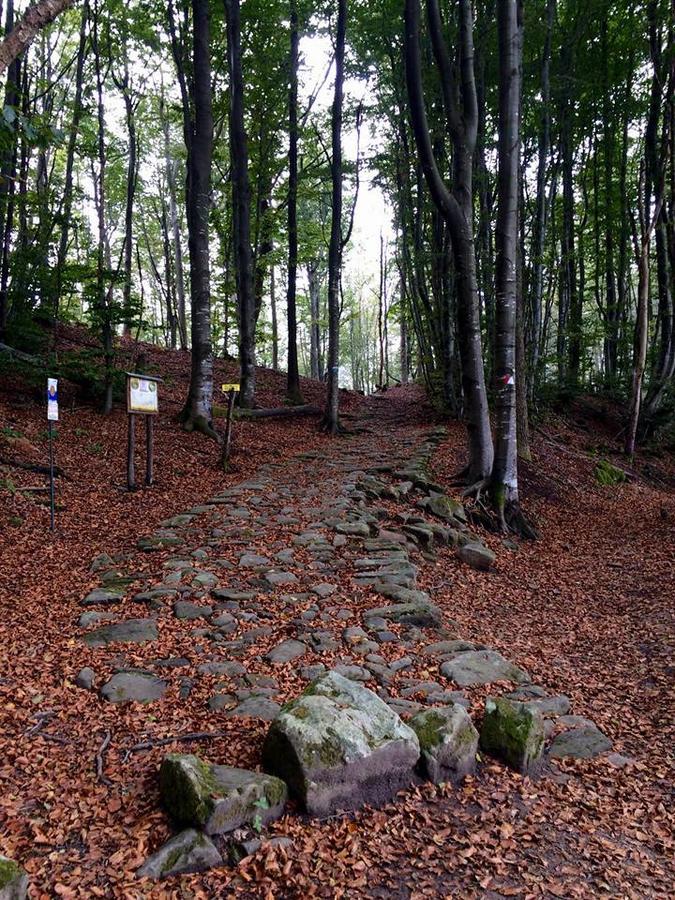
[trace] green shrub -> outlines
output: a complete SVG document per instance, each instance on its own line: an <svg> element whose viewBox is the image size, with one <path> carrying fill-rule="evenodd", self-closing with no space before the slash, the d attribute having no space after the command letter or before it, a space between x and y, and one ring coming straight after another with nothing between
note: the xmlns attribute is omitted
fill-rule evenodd
<svg viewBox="0 0 675 900"><path fill-rule="evenodd" d="M625 472L611 464L607 459L601 459L596 466L594 471L595 477L599 484L606 486L614 486L627 482L627 476Z"/></svg>

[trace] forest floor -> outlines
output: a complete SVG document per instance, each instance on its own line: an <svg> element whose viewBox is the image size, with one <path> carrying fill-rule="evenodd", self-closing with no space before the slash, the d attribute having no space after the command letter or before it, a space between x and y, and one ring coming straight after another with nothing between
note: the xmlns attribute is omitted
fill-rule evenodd
<svg viewBox="0 0 675 900"><path fill-rule="evenodd" d="M384 808L326 821L310 821L291 812L269 829L294 840L291 852L266 847L238 865L160 883L135 880L134 871L172 832L158 803L157 771L164 752L191 750L217 763L256 768L271 710L307 685L301 669L311 664L362 664L341 640L344 627L362 625L362 611L383 602L371 588L355 580L360 545L352 538L317 557L293 539L315 527L351 472L411 456L437 422L416 387L398 388L370 399L344 393L345 422L354 432L336 440L318 433L316 418L237 423L232 471L219 472L214 442L181 432L175 418L189 369L189 356L147 349L147 358L165 378L156 437L156 486L133 494L123 492L127 417L120 411L104 420L63 385L56 455L59 464L57 530L52 536L42 494L20 489L45 485L44 476L2 465L0 473L0 850L27 868L35 897L209 898L214 897L645 897L672 896L674 740L675 499L670 458L642 459L626 483L602 487L593 476L599 457L613 457L613 436L596 403L579 405L571 418L551 417L534 433L533 463L523 468L524 503L541 528L541 541L514 545L491 533L480 535L498 556L492 573L464 567L449 547L427 557L411 550L419 587L428 592L458 636L493 646L550 692L567 694L575 714L590 717L614 743L613 752L593 760L557 761L535 782L486 759L461 787L413 787ZM203 622L175 618L168 607L157 612L158 638L147 643L89 647L82 642L81 600L101 582L91 562L104 552L135 573L144 587L167 583L166 561L187 555L208 588L250 589L251 607L221 645L198 631ZM18 379L0 377L0 458L42 464L47 451L42 399ZM94 668L98 687L120 668L150 669L166 683L165 695L149 705L109 703L73 683L82 666ZM392 698L424 699L405 687L432 678L452 688L398 625L379 651L388 664L410 658L388 685ZM184 544L150 553L139 551L136 540L156 532L161 523L239 485L231 505L198 513L175 529ZM447 487L462 463L463 426L450 422L430 464L434 479ZM268 686L257 694L199 669L205 662L230 659L242 663L248 683ZM282 560L288 583L272 585L240 563L245 552ZM259 369L260 403L275 406L283 397L283 376ZM274 665L265 656L281 641L306 639L306 656ZM222 736L206 741L134 749L139 743L210 730ZM384 500L384 527L397 529L406 504ZM112 611L121 618L154 616L129 598ZM488 688L466 692L477 720ZM319 402L323 386L305 382L306 399ZM218 381L236 378L234 365L219 364ZM324 645L312 648L307 636L319 623ZM322 598L313 589L328 582L336 590ZM431 631L418 634L419 645L439 639ZM175 669L160 665L167 659L185 662ZM253 700L253 716L237 707Z"/></svg>

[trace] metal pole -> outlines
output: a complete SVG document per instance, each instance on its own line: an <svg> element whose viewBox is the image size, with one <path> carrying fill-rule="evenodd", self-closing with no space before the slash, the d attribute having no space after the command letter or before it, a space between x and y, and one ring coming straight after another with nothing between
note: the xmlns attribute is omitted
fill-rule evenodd
<svg viewBox="0 0 675 900"><path fill-rule="evenodd" d="M128 490L132 491L136 489L135 476L135 465L134 461L135 443L135 418L134 414L129 414L128 445L127 474Z"/></svg>
<svg viewBox="0 0 675 900"><path fill-rule="evenodd" d="M49 441L49 453L50 475L50 523L51 531L54 532L55 528L55 499L54 476L54 464L53 441L53 425L51 419L48 423Z"/></svg>
<svg viewBox="0 0 675 900"><path fill-rule="evenodd" d="M222 459L225 466L229 460L232 431L232 421L235 397L235 391L228 391L228 406L226 424L226 429L225 433Z"/></svg>
<svg viewBox="0 0 675 900"><path fill-rule="evenodd" d="M145 482L147 486L151 486L153 483L153 415L146 415L146 477Z"/></svg>

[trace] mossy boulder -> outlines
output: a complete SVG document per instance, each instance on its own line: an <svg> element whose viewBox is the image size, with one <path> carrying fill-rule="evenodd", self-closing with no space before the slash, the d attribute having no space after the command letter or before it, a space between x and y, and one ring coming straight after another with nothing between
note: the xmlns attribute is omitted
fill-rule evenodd
<svg viewBox="0 0 675 900"><path fill-rule="evenodd" d="M7 857L0 855L0 900L23 900L27 897L28 883L28 877L22 868L15 862Z"/></svg>
<svg viewBox="0 0 675 900"><path fill-rule="evenodd" d="M438 517L447 521L456 521L465 524L467 519L465 509L461 503L450 498L446 495L442 493L437 493L432 491L428 497L421 501L420 506Z"/></svg>
<svg viewBox="0 0 675 900"><path fill-rule="evenodd" d="M421 751L420 766L421 774L435 784L451 781L459 781L475 771L478 742L479 736L465 708L457 703L450 706L424 710L411 718L408 723L418 736Z"/></svg>
<svg viewBox="0 0 675 900"><path fill-rule="evenodd" d="M518 772L525 774L536 775L541 767L545 736L544 727L544 720L541 712L525 703L504 698L487 697L485 704L485 713L480 734L480 747L488 753L501 759Z"/></svg>
<svg viewBox="0 0 675 900"><path fill-rule="evenodd" d="M496 554L481 543L473 542L464 544L457 549L457 555L461 561L473 568L480 571L489 571L492 567L496 559Z"/></svg>
<svg viewBox="0 0 675 900"><path fill-rule="evenodd" d="M180 874L195 873L223 865L223 860L221 855L210 839L204 834L193 829L188 829L171 838L138 869L136 874L138 878L149 878L157 880Z"/></svg>
<svg viewBox="0 0 675 900"><path fill-rule="evenodd" d="M285 705L271 726L263 747L263 765L266 770L280 777L287 783L292 794L310 815L325 816L341 811L357 809L366 804L379 804L389 801L399 790L412 783L420 752L417 735L373 691L332 671L317 678L300 697Z"/></svg>
<svg viewBox="0 0 675 900"><path fill-rule="evenodd" d="M169 754L164 758L160 770L160 797L171 818L179 825L202 828L207 834L223 834L247 824L263 825L280 817L283 813L287 798L287 786L278 778L246 770L211 764L191 754Z"/></svg>

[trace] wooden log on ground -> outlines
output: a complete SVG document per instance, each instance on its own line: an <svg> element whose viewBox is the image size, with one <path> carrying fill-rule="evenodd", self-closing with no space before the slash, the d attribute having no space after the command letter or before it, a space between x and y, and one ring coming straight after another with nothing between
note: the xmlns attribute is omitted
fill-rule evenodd
<svg viewBox="0 0 675 900"><path fill-rule="evenodd" d="M235 416L240 419L257 419L277 417L286 417L303 416L320 415L324 412L321 408L310 404L277 408L245 409L239 409L235 411Z"/></svg>
<svg viewBox="0 0 675 900"><path fill-rule="evenodd" d="M4 465L36 473L50 475L50 467L45 465L31 464L10 459L0 456L0 465ZM57 466L54 466L54 476L67 478L66 474L63 469Z"/></svg>

